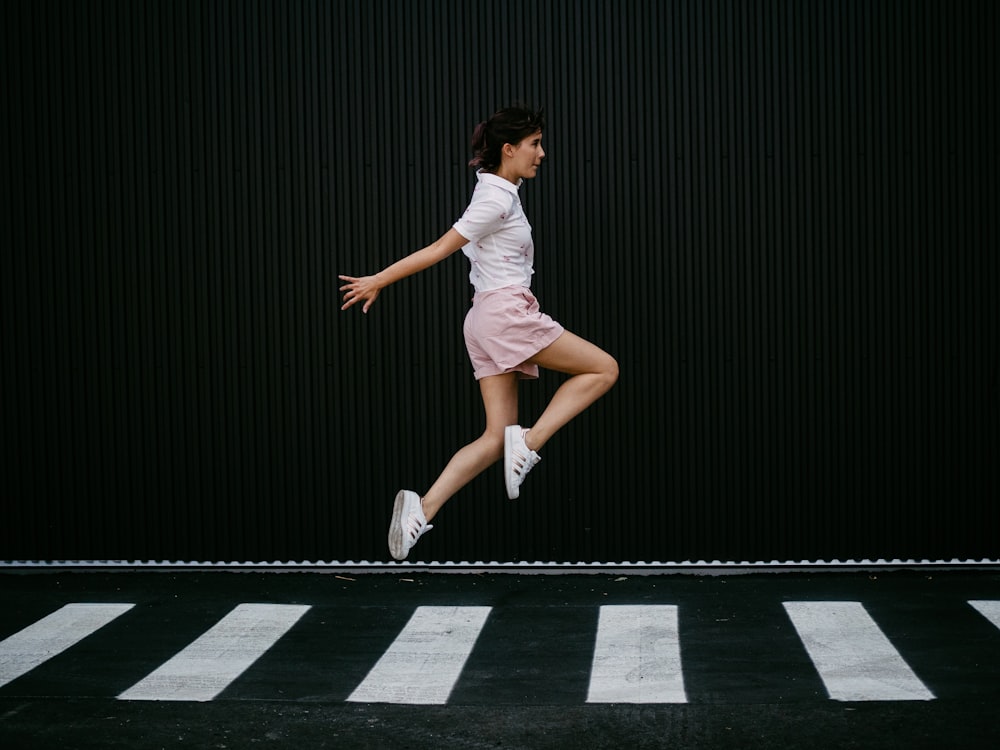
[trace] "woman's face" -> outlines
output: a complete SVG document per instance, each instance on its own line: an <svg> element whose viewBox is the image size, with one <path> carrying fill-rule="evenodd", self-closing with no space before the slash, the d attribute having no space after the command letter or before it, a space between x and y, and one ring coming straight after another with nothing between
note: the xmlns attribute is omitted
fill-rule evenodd
<svg viewBox="0 0 1000 750"><path fill-rule="evenodd" d="M518 179L530 179L536 176L538 168L545 154L541 144L542 132L539 131L521 140L517 145L508 144L504 146L504 153L506 157L500 171L503 176L516 183Z"/></svg>

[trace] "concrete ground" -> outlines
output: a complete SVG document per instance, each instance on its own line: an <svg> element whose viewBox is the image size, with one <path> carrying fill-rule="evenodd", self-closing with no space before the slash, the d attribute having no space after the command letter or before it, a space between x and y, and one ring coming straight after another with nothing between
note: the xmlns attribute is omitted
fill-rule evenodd
<svg viewBox="0 0 1000 750"><path fill-rule="evenodd" d="M561 575L381 573L368 574L225 572L10 572L0 574L0 748L485 748L995 748L1000 746L1000 573L994 571L716 575Z"/></svg>

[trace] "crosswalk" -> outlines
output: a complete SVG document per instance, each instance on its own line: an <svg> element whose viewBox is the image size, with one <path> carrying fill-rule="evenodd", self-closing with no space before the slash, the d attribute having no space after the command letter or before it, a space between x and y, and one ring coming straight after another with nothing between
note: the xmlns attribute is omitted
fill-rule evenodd
<svg viewBox="0 0 1000 750"><path fill-rule="evenodd" d="M861 601L782 601L787 621L831 701L932 701L937 697L893 644L893 633L883 629ZM673 604L610 604L597 607L596 629L591 638L585 703L682 704L689 700L685 682L685 632L680 623L681 607ZM496 613L492 606L417 606L347 696L346 702L415 705L445 705L451 702L486 627ZM280 643L292 637L312 608L307 604L241 603L168 659L115 696L122 701L213 701L239 681ZM0 688L15 689L17 681L61 654L71 652L100 631L134 612L135 603L68 603L0 641ZM1000 600L968 600L965 604L1000 630ZM539 659L549 645L539 644ZM564 639L577 643L570 632Z"/></svg>
<svg viewBox="0 0 1000 750"><path fill-rule="evenodd" d="M600 611L587 699L587 703L687 703L682 672L677 607L673 605L615 605L601 607Z"/></svg>
<svg viewBox="0 0 1000 750"><path fill-rule="evenodd" d="M929 700L935 698L895 649L859 602L786 602L784 606L825 685L831 698L843 701L898 700Z"/></svg>
<svg viewBox="0 0 1000 750"><path fill-rule="evenodd" d="M132 608L134 604L71 603L0 642L0 686L5 685L37 667L54 656L68 649Z"/></svg>
<svg viewBox="0 0 1000 750"><path fill-rule="evenodd" d="M348 698L348 702L366 702L434 705L446 703L467 659L470 654L490 612L490 607L423 607L418 608L404 628L354 692Z"/></svg>
<svg viewBox="0 0 1000 750"><path fill-rule="evenodd" d="M176 655L139 682L118 696L125 700L151 700L208 701L213 699L244 672L278 641L309 609L307 605L240 604L217 624Z"/></svg>

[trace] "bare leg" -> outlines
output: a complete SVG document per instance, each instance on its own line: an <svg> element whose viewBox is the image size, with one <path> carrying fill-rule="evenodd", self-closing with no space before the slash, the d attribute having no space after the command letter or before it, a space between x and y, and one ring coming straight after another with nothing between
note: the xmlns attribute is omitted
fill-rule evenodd
<svg viewBox="0 0 1000 750"><path fill-rule="evenodd" d="M505 425L517 423L518 403L517 380L516 372L486 377L479 380L486 416L486 427L482 436L460 449L452 458L433 485L423 497L422 506L427 521L433 518L448 499L483 471L501 458L503 454Z"/></svg>
<svg viewBox="0 0 1000 750"><path fill-rule="evenodd" d="M619 370L616 360L597 346L576 335L566 331L552 344L528 360L544 368L568 374L572 376L561 385L544 411L525 437L526 445L533 450L539 450L556 432L610 389L618 379Z"/></svg>

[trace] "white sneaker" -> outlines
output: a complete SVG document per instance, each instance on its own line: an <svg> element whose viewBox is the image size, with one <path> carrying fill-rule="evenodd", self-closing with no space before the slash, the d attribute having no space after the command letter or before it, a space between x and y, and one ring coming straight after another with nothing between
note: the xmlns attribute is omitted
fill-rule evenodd
<svg viewBox="0 0 1000 750"><path fill-rule="evenodd" d="M388 545L393 558L397 560L402 560L406 558L409 551L425 532L433 528L427 521L422 510L420 497L414 492L407 490L401 490L397 494L395 499L392 518L388 533Z"/></svg>
<svg viewBox="0 0 1000 750"><path fill-rule="evenodd" d="M519 495L519 488L528 472L541 460L539 455L527 447L524 438L527 431L518 425L512 425L505 428L504 462L504 475L506 488L509 499L516 499Z"/></svg>

